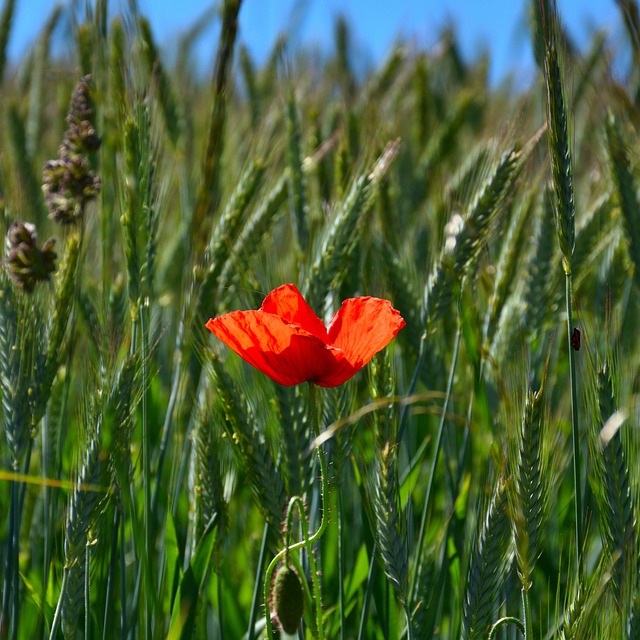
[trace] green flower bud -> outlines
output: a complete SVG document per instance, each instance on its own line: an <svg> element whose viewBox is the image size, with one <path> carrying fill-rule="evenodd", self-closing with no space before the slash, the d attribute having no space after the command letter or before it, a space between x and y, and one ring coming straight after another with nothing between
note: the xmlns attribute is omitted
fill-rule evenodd
<svg viewBox="0 0 640 640"><path fill-rule="evenodd" d="M303 614L304 604L304 599L303 588L299 577L296 571L293 567L282 565L276 573L272 591L273 604L279 621L284 631L291 635L295 634L299 626Z"/></svg>

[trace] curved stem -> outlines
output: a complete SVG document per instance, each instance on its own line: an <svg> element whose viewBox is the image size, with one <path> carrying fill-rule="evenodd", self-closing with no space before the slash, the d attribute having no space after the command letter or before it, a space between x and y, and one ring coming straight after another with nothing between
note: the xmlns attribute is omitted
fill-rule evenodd
<svg viewBox="0 0 640 640"><path fill-rule="evenodd" d="M318 447L318 455L321 469L322 495L323 510L319 528L313 535L309 536L304 512L301 508L303 504L300 497L295 496L290 500L287 521L296 506L300 511L301 524L303 529L303 539L290 545L286 545L273 559L269 565L265 574L264 587L264 596L266 615L267 634L268 638L273 639L273 633L269 600L271 581L274 572L281 559L288 557L291 552L306 547L309 552L309 559L314 587L314 597L318 599L319 594L315 586L319 587L319 578L315 566L315 561L312 546L320 539L327 527L326 502L328 490L326 459L323 451ZM316 600L316 622L319 626L319 638L323 638L322 625L322 611L321 602Z"/></svg>
<svg viewBox="0 0 640 640"><path fill-rule="evenodd" d="M328 483L326 457L321 447L316 447L320 466L322 509L321 522L316 532L310 537L306 520L303 500L298 496L294 496L290 500L287 512L285 538L285 547L273 559L269 565L265 574L264 585L264 596L267 638L273 640L273 632L269 599L272 577L275 570L281 560L290 558L291 552L303 548L307 549L313 588L313 598L315 602L317 637L320 640L324 639L324 633L322 615L321 583L313 551L313 545L319 540L326 530L328 523L327 511ZM310 392L312 423L312 429L317 432L319 423L318 400L315 387L311 382L309 386ZM290 545L293 514L297 508L300 517L303 539Z"/></svg>
<svg viewBox="0 0 640 640"><path fill-rule="evenodd" d="M514 617L508 616L500 619L491 627L488 637L488 640L494 640L496 632L500 626L511 623L515 625L519 631L523 634L525 633L525 629L521 621Z"/></svg>

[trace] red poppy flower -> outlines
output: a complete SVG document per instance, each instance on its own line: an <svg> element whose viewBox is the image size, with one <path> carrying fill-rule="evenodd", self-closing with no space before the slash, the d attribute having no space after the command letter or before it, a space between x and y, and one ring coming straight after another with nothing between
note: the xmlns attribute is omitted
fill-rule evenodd
<svg viewBox="0 0 640 640"><path fill-rule="evenodd" d="M289 386L308 381L324 387L333 387L342 384L368 363L375 354L384 348L406 323L388 301L369 296L347 299L332 319L327 329L313 311L293 284L285 284L269 293L258 311L236 311L208 321L205 326L241 357L278 383Z"/></svg>

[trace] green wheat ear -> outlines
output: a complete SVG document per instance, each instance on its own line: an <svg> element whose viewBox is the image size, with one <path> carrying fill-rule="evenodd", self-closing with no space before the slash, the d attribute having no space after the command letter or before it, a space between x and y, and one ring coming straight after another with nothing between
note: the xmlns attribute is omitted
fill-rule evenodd
<svg viewBox="0 0 640 640"><path fill-rule="evenodd" d="M544 64L547 98L547 114L548 134L555 200L555 217L557 234L562 255L565 272L570 273L575 245L575 205L574 182L569 130L569 117L564 90L564 84L558 57L556 42L557 16L543 16L543 20L547 19L545 38L545 51Z"/></svg>
<svg viewBox="0 0 640 640"><path fill-rule="evenodd" d="M221 283L222 275L237 258L236 253L239 234L243 231L248 220L248 208L255 197L262 182L265 172L265 168L263 162L256 160L250 162L242 175L223 212L216 223L204 253L204 258L202 282L198 292L197 317L215 313L215 302L220 299L217 294L222 294Z"/></svg>
<svg viewBox="0 0 640 640"><path fill-rule="evenodd" d="M63 583L58 604L62 629L65 639L75 638L77 622L83 607L83 597L89 562L88 556L90 552L91 538L101 513L100 505L104 499L103 490L95 487L104 487L107 474L107 464L103 454L100 429L102 418L97 407L86 412L86 432L83 439L77 474L77 488L73 491L69 504L65 527L64 555L65 559Z"/></svg>
<svg viewBox="0 0 640 640"><path fill-rule="evenodd" d="M287 102L286 120L287 126L287 141L286 156L289 173L290 185L289 189L293 228L298 250L301 256L305 255L308 249L309 225L309 209L307 199L307 181L303 169L303 153L301 141L301 127L297 104L292 91Z"/></svg>
<svg viewBox="0 0 640 640"><path fill-rule="evenodd" d="M484 331L486 342L491 342L498 327L498 321L507 301L509 295L518 285L517 268L523 252L525 244L529 237L530 221L534 212L537 199L537 188L529 192L512 216L496 267L495 281L489 304L489 309L486 315Z"/></svg>
<svg viewBox="0 0 640 640"><path fill-rule="evenodd" d="M8 151L11 155L12 164L17 182L16 186L26 200L25 205L31 211L35 221L39 225L44 219L45 208L38 177L33 167L33 163L27 147L27 134L24 120L16 103L12 101L5 109L5 130L7 135Z"/></svg>
<svg viewBox="0 0 640 640"><path fill-rule="evenodd" d="M511 523L508 514L507 485L504 480L499 478L490 501L474 546L469 565L464 608L462 636L463 640L479 640L486 637L492 623L494 612L510 562L512 535Z"/></svg>
<svg viewBox="0 0 640 640"><path fill-rule="evenodd" d="M614 181L619 206L622 212L622 218L629 247L629 253L635 267L634 276L636 287L640 287L640 202L633 175L630 169L631 165L628 151L625 145L616 118L610 113L605 122L605 129L612 176Z"/></svg>
<svg viewBox="0 0 640 640"><path fill-rule="evenodd" d="M384 151L375 162L359 175L353 182L332 223L326 232L308 273L305 285L305 297L312 308L318 312L322 310L327 295L334 288L340 285L346 276L346 266L349 256L353 253L366 222L366 217L377 197L379 184L397 155L399 143L398 139L388 144Z"/></svg>
<svg viewBox="0 0 640 640"><path fill-rule="evenodd" d="M288 194L288 173L286 169L268 192L262 195L256 208L247 220L235 241L217 282L217 291L214 299L228 299L240 280L242 274L250 272L253 268L255 257L263 247L268 234L283 211Z"/></svg>
<svg viewBox="0 0 640 640"><path fill-rule="evenodd" d="M309 464L307 453L311 445L312 436L309 412L305 394L299 384L293 388L276 385L276 398L278 403L282 433L282 451L286 468L286 480L287 492L289 496L299 495L305 498L309 496L315 481L316 468L313 464Z"/></svg>
<svg viewBox="0 0 640 640"><path fill-rule="evenodd" d="M636 590L638 582L638 530L636 506L632 491L630 470L628 462L628 452L623 435L625 424L624 416L617 412L616 392L614 382L616 375L610 363L604 362L596 373L595 388L592 392L591 423L589 434L589 445L594 471L592 483L600 520L601 535L608 559L619 556L611 569L611 585L615 599L620 610L626 610L632 593Z"/></svg>
<svg viewBox="0 0 640 640"><path fill-rule="evenodd" d="M224 414L224 429L230 442L234 457L239 465L247 475L251 489L257 504L262 511L274 531L280 533L280 526L284 511L286 498L279 466L274 459L261 431L257 419L218 359L214 356L210 361L210 376Z"/></svg>
<svg viewBox="0 0 640 640"><path fill-rule="evenodd" d="M7 58L7 48L16 4L16 0L7 0L4 4L2 12L0 16L0 83L2 83L4 79L4 74Z"/></svg>
<svg viewBox="0 0 640 640"><path fill-rule="evenodd" d="M471 268L487 241L496 221L502 210L503 201L512 185L521 156L514 148L504 154L477 194L465 217L458 216L457 222L451 225L451 231L430 273L424 296L425 321L428 332L433 324L449 307L464 276Z"/></svg>
<svg viewBox="0 0 640 640"><path fill-rule="evenodd" d="M408 557L405 528L399 502L399 491L397 473L397 446L387 442L380 452L376 476L373 502L376 526L376 541L379 547L385 573L396 591L399 600L403 605L407 605L408 589Z"/></svg>
<svg viewBox="0 0 640 640"><path fill-rule="evenodd" d="M223 470L223 447L220 434L216 432L215 413L208 404L212 401L211 394L207 394L205 407L200 407L195 418L196 423L191 436L191 457L189 477L189 487L191 496L190 515L192 530L190 531L191 543L190 554L195 553L197 545L210 523L215 521L217 525L217 539L224 539L229 521L227 504L224 497Z"/></svg>
<svg viewBox="0 0 640 640"><path fill-rule="evenodd" d="M551 471L546 456L548 452L544 445L547 419L544 404L544 391L545 379L537 392L529 389L526 394L521 423L517 440L517 448L509 458L513 467L514 482L515 547L519 570L519 575L524 589L528 591L531 587L531 577L536 562L541 552L541 538L543 526L548 512L550 475Z"/></svg>
<svg viewBox="0 0 640 640"><path fill-rule="evenodd" d="M0 386L2 405L1 410L5 435L9 449L9 456L12 469L17 471L23 461L28 444L32 436L32 403L35 386L29 374L34 369L37 340L35 319L23 297L16 295L6 272L3 267L0 271L0 355Z"/></svg>
<svg viewBox="0 0 640 640"><path fill-rule="evenodd" d="M33 421L36 425L44 414L55 376L62 362L64 354L63 343L71 315L77 283L81 245L81 240L79 234L74 232L68 237L66 249L55 288L55 294L53 304L53 312L47 332L46 351L44 355L44 366L37 371L37 390L33 414Z"/></svg>
<svg viewBox="0 0 640 640"><path fill-rule="evenodd" d="M221 189L221 161L227 112L227 104L230 80L229 78L237 36L238 16L242 0L224 0L222 10L221 36L218 45L212 83L211 107L206 145L202 161L201 177L192 219L192 234L195 244L195 255L199 256L203 249L211 227L211 221L218 208Z"/></svg>
<svg viewBox="0 0 640 640"><path fill-rule="evenodd" d="M163 63L152 34L149 22L144 18L140 18L138 24L140 29L141 43L144 60L147 66L147 72L151 78L155 87L157 99L160 105L166 131L173 147L176 148L183 144L182 119L180 115L173 85Z"/></svg>

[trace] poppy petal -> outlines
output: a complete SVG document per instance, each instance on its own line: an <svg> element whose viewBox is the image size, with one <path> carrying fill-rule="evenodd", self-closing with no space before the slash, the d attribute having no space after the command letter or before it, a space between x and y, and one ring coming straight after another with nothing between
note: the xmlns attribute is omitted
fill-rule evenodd
<svg viewBox="0 0 640 640"><path fill-rule="evenodd" d="M319 338L275 315L261 311L237 311L209 320L205 326L242 358L278 383L288 386L297 384L309 380L323 379L344 360L344 353L328 345Z"/></svg>
<svg viewBox="0 0 640 640"><path fill-rule="evenodd" d="M271 291L265 298L261 307L261 311L279 316L286 322L299 326L309 333L318 337L324 342L328 342L327 330L321 319L315 314L295 285L291 284L285 284Z"/></svg>
<svg viewBox="0 0 640 640"><path fill-rule="evenodd" d="M367 296L348 299L343 302L341 307L331 320L328 331L329 340L332 345L344 351L346 360L353 366L360 368L369 362L374 355L385 347L406 324L398 311L392 307L389 301Z"/></svg>
<svg viewBox="0 0 640 640"><path fill-rule="evenodd" d="M318 376L313 379L314 384L323 387L335 387L343 384L356 374L366 363L355 365L351 364L345 357L343 357L323 374ZM343 353L341 350L339 353Z"/></svg>

